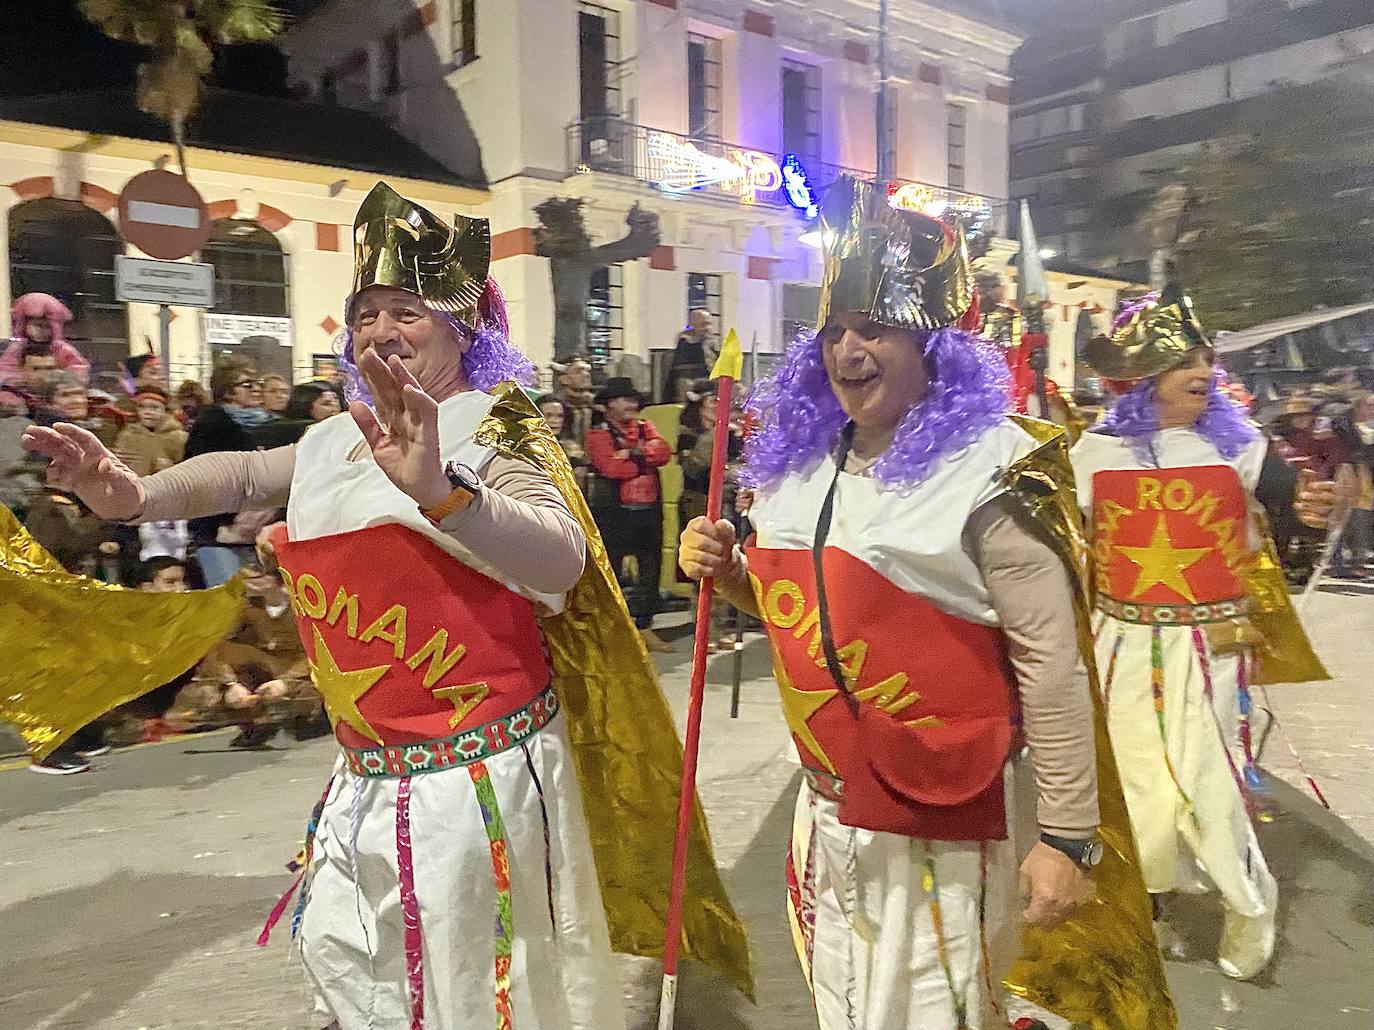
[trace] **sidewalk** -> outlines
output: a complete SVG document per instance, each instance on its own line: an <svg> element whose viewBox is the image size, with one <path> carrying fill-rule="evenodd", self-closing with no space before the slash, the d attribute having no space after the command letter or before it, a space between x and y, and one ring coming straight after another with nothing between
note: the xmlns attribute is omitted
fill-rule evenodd
<svg viewBox="0 0 1374 1030"><path fill-rule="evenodd" d="M1333 677L1331 682L1270 686L1267 693L1284 732L1336 814L1355 834L1374 849L1374 588L1331 585L1314 595L1302 619L1317 651ZM1312 793L1278 729L1271 731L1259 761L1263 768L1310 797ZM1256 705L1264 704L1264 694L1257 690Z"/></svg>

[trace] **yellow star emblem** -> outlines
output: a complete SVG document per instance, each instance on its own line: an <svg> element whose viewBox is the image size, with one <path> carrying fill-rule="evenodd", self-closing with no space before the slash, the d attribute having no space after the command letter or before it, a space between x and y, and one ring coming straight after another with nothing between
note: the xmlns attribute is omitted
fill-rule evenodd
<svg viewBox="0 0 1374 1030"><path fill-rule="evenodd" d="M833 774L839 774L810 728L808 721L815 712L838 693L837 688L814 691L801 690L794 687L781 658L774 652L774 672L779 686L785 719L793 734L802 745Z"/></svg>
<svg viewBox="0 0 1374 1030"><path fill-rule="evenodd" d="M1129 547L1117 545L1116 549L1140 569L1131 596L1133 600L1139 598L1154 584L1163 584L1191 602L1196 604L1196 597L1183 572L1210 553L1210 548L1175 548L1169 536L1165 516L1159 514L1149 545L1144 547Z"/></svg>
<svg viewBox="0 0 1374 1030"><path fill-rule="evenodd" d="M339 669L317 626L312 625L315 660L309 663L312 679L334 724L342 722L380 745L383 741L358 710L356 702L390 669L387 665L346 672Z"/></svg>

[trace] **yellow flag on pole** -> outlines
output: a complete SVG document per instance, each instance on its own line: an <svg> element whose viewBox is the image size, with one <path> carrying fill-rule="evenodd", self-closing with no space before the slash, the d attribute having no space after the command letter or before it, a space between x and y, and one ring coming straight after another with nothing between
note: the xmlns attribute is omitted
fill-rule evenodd
<svg viewBox="0 0 1374 1030"><path fill-rule="evenodd" d="M727 377L737 381L741 378L743 366L743 353L741 341L735 329L731 328L725 336L719 355L712 369L710 378L715 379Z"/></svg>

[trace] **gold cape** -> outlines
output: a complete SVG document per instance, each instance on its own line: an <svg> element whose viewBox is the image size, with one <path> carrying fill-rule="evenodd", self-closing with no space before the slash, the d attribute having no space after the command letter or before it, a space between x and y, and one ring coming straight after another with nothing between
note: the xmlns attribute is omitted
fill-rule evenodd
<svg viewBox="0 0 1374 1030"><path fill-rule="evenodd" d="M1257 516L1258 530L1263 535L1264 545L1247 575L1247 585L1256 607L1247 620L1257 632L1258 639L1248 640L1243 619L1237 629L1236 642L1254 643L1258 658L1250 681L1257 684L1312 682L1332 679L1316 654L1293 606L1273 539L1262 516Z"/></svg>
<svg viewBox="0 0 1374 1030"><path fill-rule="evenodd" d="M193 666L234 627L242 610L243 587L236 578L222 587L185 594L151 593L110 585L68 572L33 539L9 509L0 504L0 618L6 645L0 655L0 717L16 726L33 756L41 761L79 729L112 710L174 679Z"/></svg>
<svg viewBox="0 0 1374 1030"><path fill-rule="evenodd" d="M1046 532L1072 576L1079 648L1087 671L1093 704L1101 835L1105 855L1093 874L1096 898L1066 922L1050 930L1029 927L1023 932L1021 957L1003 983L1008 990L1072 1022L1094 1030L1176 1030L1177 1018L1151 924L1151 909L1107 730L1095 664L1090 622L1089 550L1083 535L1063 426L1016 414L1010 418L1038 442L1039 447L1007 468L1004 485Z"/></svg>
<svg viewBox="0 0 1374 1030"><path fill-rule="evenodd" d="M553 682L566 715L613 949L627 953L662 959L683 750L671 714L646 651L630 617L595 524L562 449L527 396L512 383L497 389L497 402L475 433L477 442L536 466L549 475L586 533L588 562L562 613L542 621L553 669ZM745 931L726 894L715 862L704 812L695 801L683 904L681 954L714 966L753 1001L753 974Z"/></svg>

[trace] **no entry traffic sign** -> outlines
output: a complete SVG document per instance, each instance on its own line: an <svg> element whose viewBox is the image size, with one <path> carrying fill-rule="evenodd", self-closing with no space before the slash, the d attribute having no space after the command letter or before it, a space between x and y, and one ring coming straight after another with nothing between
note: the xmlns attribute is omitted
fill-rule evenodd
<svg viewBox="0 0 1374 1030"><path fill-rule="evenodd" d="M209 237L210 227L206 206L198 191L183 177L167 170L149 170L135 176L126 183L118 202L119 226L124 239L151 257L167 260L176 260L188 256L201 248Z"/></svg>

